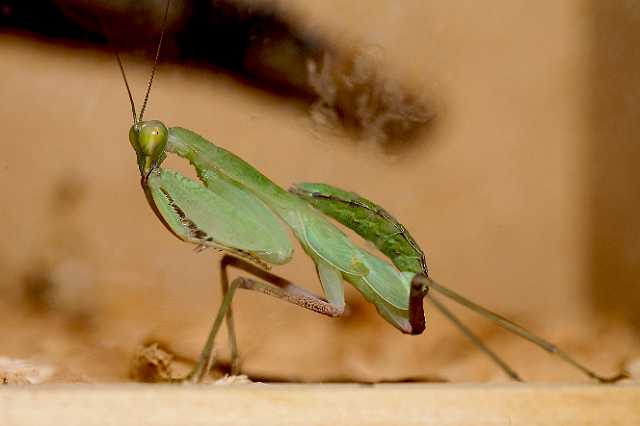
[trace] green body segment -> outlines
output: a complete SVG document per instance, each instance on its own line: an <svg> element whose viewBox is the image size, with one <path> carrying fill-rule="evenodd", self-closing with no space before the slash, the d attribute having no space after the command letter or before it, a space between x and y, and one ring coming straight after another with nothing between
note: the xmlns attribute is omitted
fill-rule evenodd
<svg viewBox="0 0 640 426"><path fill-rule="evenodd" d="M404 333L415 333L409 319L409 297L411 282L415 274L413 273L400 272L390 264L367 252L363 251L365 258L365 264L370 271L366 277L344 277L347 281L354 285L365 298L369 302L375 305L381 316Z"/></svg>
<svg viewBox="0 0 640 426"><path fill-rule="evenodd" d="M402 331L408 333L412 331L408 318L409 289L413 274L402 273L392 266L357 246L341 231L305 200L282 189L246 162L232 153L211 143L195 133L182 128L168 128L168 138L163 142L149 143L143 148L137 145L136 132L142 134L147 124L160 122L137 123L131 140L137 153L143 179L143 186L153 209L168 228L179 238L198 245L214 247L261 262L281 264L291 259L292 249L284 228L277 217L289 225L305 251L314 261L325 293L329 301L338 306L344 306L343 279L353 284L384 318ZM187 159L195 169L202 183L193 181L178 173L162 169L160 165L167 151ZM145 152L152 152L155 156L147 156Z"/></svg>
<svg viewBox="0 0 640 426"><path fill-rule="evenodd" d="M263 201L291 227L304 249L318 265L320 260L341 273L342 277L362 291L366 287L378 297L371 297L369 301L381 306L390 305L400 311L406 310L408 306L410 279L356 245L342 232L328 221L305 201L279 187L253 167L232 153L211 143L192 131L175 127L169 129L169 138L166 150L189 160L202 180L206 182L210 174L215 173L223 175L249 190ZM324 287L327 282L328 274L319 274ZM331 292L325 286L325 292L329 297Z"/></svg>
<svg viewBox="0 0 640 426"><path fill-rule="evenodd" d="M335 304L344 305L344 290L342 284L342 280L349 282L361 293L368 302L374 305L381 316L398 329L405 333L413 333L413 328L409 322L408 309L409 289L414 273L401 273L390 264L359 248L359 255L369 271L366 276L359 276L342 273L328 264L311 252L306 251L316 265L319 277L328 300ZM392 295L388 294L388 289L395 289ZM387 299L393 300L397 303L390 303Z"/></svg>
<svg viewBox="0 0 640 426"><path fill-rule="evenodd" d="M317 183L301 183L293 187L290 191L303 199L327 215L353 230L365 239L371 242L383 253L388 256L400 271L417 273L422 272L427 272L426 262L422 251L408 231L392 216L378 205L359 195L327 184Z"/></svg>
<svg viewBox="0 0 640 426"><path fill-rule="evenodd" d="M326 296L328 301L341 309L343 309L345 305L344 290L342 283L343 277L341 272L317 256L311 256L316 265L317 272L323 288L323 291Z"/></svg>
<svg viewBox="0 0 640 426"><path fill-rule="evenodd" d="M360 276L369 273L358 255L358 247L351 242L347 236L302 201L275 184L253 167L232 153L211 143L195 133L181 128L170 128L167 151L174 153L190 161L201 179L206 182L214 175L218 175L234 182L261 200L283 220L290 226L307 251L313 252L333 267L344 273Z"/></svg>

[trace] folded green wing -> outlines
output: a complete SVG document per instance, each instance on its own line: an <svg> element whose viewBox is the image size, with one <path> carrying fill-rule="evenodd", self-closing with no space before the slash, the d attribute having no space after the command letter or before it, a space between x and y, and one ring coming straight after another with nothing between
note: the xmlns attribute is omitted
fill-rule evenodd
<svg viewBox="0 0 640 426"><path fill-rule="evenodd" d="M290 223L294 229L301 243L307 251L311 251L312 257L318 257L326 262L333 267L344 273L360 276L366 275L369 271L363 263L359 253L360 249L341 231L316 212L305 206L297 211L298 223Z"/></svg>
<svg viewBox="0 0 640 426"><path fill-rule="evenodd" d="M366 240L370 241L396 265L399 270L417 273L427 269L423 252L407 230L392 216L380 206L357 194L327 184L317 183L300 183L289 190L303 199L327 215L353 230Z"/></svg>

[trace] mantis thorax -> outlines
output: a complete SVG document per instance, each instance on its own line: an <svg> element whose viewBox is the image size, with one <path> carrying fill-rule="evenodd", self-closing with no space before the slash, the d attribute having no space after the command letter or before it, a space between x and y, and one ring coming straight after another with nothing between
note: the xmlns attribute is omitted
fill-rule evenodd
<svg viewBox="0 0 640 426"><path fill-rule="evenodd" d="M168 130L164 124L157 120L149 120L151 121L137 122L131 127L129 133L129 139L137 155L137 160L141 175L143 178L147 177L152 170L158 167L166 157L165 150L168 139Z"/></svg>

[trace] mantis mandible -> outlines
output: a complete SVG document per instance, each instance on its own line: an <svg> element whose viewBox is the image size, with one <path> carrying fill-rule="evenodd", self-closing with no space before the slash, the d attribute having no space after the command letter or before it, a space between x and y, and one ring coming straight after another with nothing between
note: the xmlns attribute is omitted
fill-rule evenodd
<svg viewBox="0 0 640 426"><path fill-rule="evenodd" d="M424 253L405 228L381 207L355 194L324 184L302 184L289 191L284 190L242 159L187 129L167 126L156 120L143 120L159 58L169 6L167 1L162 30L140 114L136 114L135 104L120 57L116 55L132 108L133 122L129 132L129 140L136 154L142 187L149 205L166 228L179 239L202 248L210 247L223 251L220 272L223 300L196 365L185 380L198 383L207 374L213 361L213 343L222 323L226 318L231 356L232 373L238 373L238 353L231 304L235 291L239 288L261 292L321 314L334 317L342 315L345 309L343 281L349 282L372 304L386 321L405 334L421 334L425 329L423 302L425 296L512 379L521 380L517 373L485 345L450 311L430 293L430 288L494 321L499 325L547 350L600 382L613 382L625 376L602 377L579 363L553 345L506 319L472 302L429 278ZM271 265L283 265L293 257L293 248L284 223L288 226L304 251L313 260L326 299L268 271ZM392 261L393 265L359 247L325 216L337 220L374 244ZM189 161L196 171L200 182L192 180L177 172L161 167L168 154L175 154ZM229 283L227 267L235 267L258 278L239 277Z"/></svg>

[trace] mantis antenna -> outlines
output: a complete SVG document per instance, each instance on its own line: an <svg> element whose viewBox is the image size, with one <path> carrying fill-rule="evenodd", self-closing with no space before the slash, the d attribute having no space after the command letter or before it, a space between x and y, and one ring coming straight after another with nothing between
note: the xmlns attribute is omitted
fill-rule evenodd
<svg viewBox="0 0 640 426"><path fill-rule="evenodd" d="M167 0L166 4L161 32L157 48L154 62L147 86L147 87L142 107L139 118L136 113L135 105L129 83L119 54L115 47L113 49L115 55L124 81L132 110L133 122L135 124L141 121L149 99L150 92L157 67L166 25L170 3L170 0Z"/></svg>
<svg viewBox="0 0 640 426"><path fill-rule="evenodd" d="M143 103L138 121L142 121L143 115L147 105L154 76L156 71L160 53L166 25L167 22L168 12L170 4L170 0L167 0L160 37L157 48L154 62L151 73L149 79Z"/></svg>
<svg viewBox="0 0 640 426"><path fill-rule="evenodd" d="M119 67L124 81L130 102L132 111L133 119L133 123L136 124L137 122L137 117L135 109L135 106L130 88L123 65L120 58L118 51L113 48Z"/></svg>

